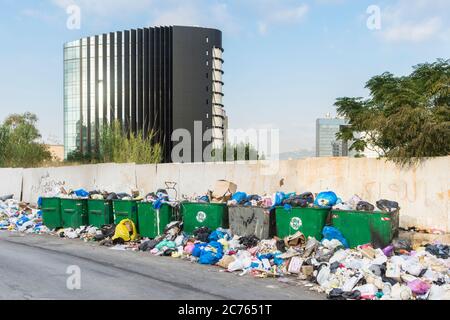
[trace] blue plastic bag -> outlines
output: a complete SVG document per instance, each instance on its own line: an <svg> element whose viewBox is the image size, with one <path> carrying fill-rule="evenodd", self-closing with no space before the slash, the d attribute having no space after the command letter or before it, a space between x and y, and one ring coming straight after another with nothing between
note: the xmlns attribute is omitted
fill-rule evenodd
<svg viewBox="0 0 450 320"><path fill-rule="evenodd" d="M276 255L275 256L273 260L274 264L278 266L281 266L284 262L285 260L281 258L280 257L281 253L280 253Z"/></svg>
<svg viewBox="0 0 450 320"><path fill-rule="evenodd" d="M199 258L201 254L203 249L207 246L207 243L196 243L192 252L192 256Z"/></svg>
<svg viewBox="0 0 450 320"><path fill-rule="evenodd" d="M247 194L244 192L237 192L234 194L233 195L231 200L233 200L237 202L237 204L241 204L243 202L247 199Z"/></svg>
<svg viewBox="0 0 450 320"><path fill-rule="evenodd" d="M209 197L205 195L205 196L198 197L197 200L200 203L208 203L210 202Z"/></svg>
<svg viewBox="0 0 450 320"><path fill-rule="evenodd" d="M327 226L323 229L322 233L324 237L325 238L321 241L325 240L325 239L330 241L334 239L339 240L344 246L347 250L349 247L348 243L347 241L339 230L334 227Z"/></svg>
<svg viewBox="0 0 450 320"><path fill-rule="evenodd" d="M16 225L20 227L21 226L25 223L31 220L26 216L22 216L16 223Z"/></svg>
<svg viewBox="0 0 450 320"><path fill-rule="evenodd" d="M314 204L322 208L327 208L332 207L337 204L339 199L335 193L331 191L326 191L328 192L323 192L319 193L315 200Z"/></svg>
<svg viewBox="0 0 450 320"><path fill-rule="evenodd" d="M221 244L219 242L213 241L208 244L201 252L199 263L202 264L209 265L213 265L217 263L222 259L223 255L223 248Z"/></svg>
<svg viewBox="0 0 450 320"><path fill-rule="evenodd" d="M284 192L277 192L275 195L275 199L274 197L273 202L272 209L278 206L281 206L283 201L285 198L286 197Z"/></svg>
<svg viewBox="0 0 450 320"><path fill-rule="evenodd" d="M219 230L216 230L211 233L208 239L210 242L215 241L217 241L221 239L226 239L228 237L227 233L223 232Z"/></svg>
<svg viewBox="0 0 450 320"><path fill-rule="evenodd" d="M84 198L89 196L89 194L86 190L82 189L77 189L79 190L75 190L74 192L77 197L81 197Z"/></svg>

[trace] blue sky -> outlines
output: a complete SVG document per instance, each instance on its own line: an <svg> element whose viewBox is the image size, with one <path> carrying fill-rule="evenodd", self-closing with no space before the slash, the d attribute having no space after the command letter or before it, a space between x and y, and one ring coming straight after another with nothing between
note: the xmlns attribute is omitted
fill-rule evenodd
<svg viewBox="0 0 450 320"><path fill-rule="evenodd" d="M63 141L63 50L63 43L85 36L137 27L160 25L196 25L219 28L224 32L225 62L225 105L230 121L230 128L280 128L280 151L293 151L301 149L315 149L315 119L329 112L335 114L333 103L338 96L367 96L364 84L370 77L388 71L401 75L409 73L414 64L433 61L437 58L450 58L450 1L446 0L237 0L23 0L0 0L0 36L2 43L0 54L0 121L9 113L30 111L36 113L40 119L39 126L45 140ZM67 6L74 3L81 7L81 30L66 29ZM380 7L381 30L370 30L367 26L367 9L371 4Z"/></svg>

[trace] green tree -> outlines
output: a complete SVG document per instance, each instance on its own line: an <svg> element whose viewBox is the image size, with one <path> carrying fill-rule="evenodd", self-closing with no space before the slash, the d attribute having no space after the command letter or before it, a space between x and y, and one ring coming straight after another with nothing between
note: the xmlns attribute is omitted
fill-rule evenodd
<svg viewBox="0 0 450 320"><path fill-rule="evenodd" d="M90 154L83 153L79 150L75 150L68 154L67 161L71 162L88 163L132 163L143 164L160 163L162 160L162 150L160 145L152 142L154 140L155 134L151 131L146 139L141 132L127 136L124 132L122 127L118 121L109 126L103 126L100 131L99 152Z"/></svg>
<svg viewBox="0 0 450 320"><path fill-rule="evenodd" d="M39 131L36 126L38 120L35 114L29 113L28 112L23 114L13 114L8 117L0 127L0 165L3 167L34 167L42 165L46 161L50 161L52 157L46 145L38 141L41 137Z"/></svg>
<svg viewBox="0 0 450 320"><path fill-rule="evenodd" d="M211 154L212 160L219 161L236 161L259 160L264 160L264 155L261 156L254 146L249 143L245 143L241 142L241 143L233 145L228 143L221 149L217 149L213 150Z"/></svg>
<svg viewBox="0 0 450 320"><path fill-rule="evenodd" d="M143 164L160 163L162 159L162 149L160 145L152 142L155 136L154 132L150 132L146 138L140 131L136 134L131 133L128 137L123 131L122 127L119 122L116 121L112 126L105 126L102 130L100 146L100 158L102 162L129 163L131 162L139 164Z"/></svg>
<svg viewBox="0 0 450 320"><path fill-rule="evenodd" d="M339 115L349 119L350 126L344 128L338 133L337 138L353 142L351 149L361 152L366 148L374 147L380 155L401 165L413 165L425 158L450 155L450 60L437 59L437 62L421 64L414 67L410 75L399 77L387 72L374 77L367 82L366 87L370 92L369 99L344 97L338 98L335 104Z"/></svg>

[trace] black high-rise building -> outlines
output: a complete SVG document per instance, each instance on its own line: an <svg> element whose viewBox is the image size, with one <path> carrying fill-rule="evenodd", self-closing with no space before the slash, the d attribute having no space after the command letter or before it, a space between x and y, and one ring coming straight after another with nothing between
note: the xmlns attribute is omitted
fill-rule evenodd
<svg viewBox="0 0 450 320"><path fill-rule="evenodd" d="M194 151L194 121L202 121L202 133L211 128L214 147L219 148L223 145L226 116L223 106L222 34L220 30L196 27L171 26L169 27L156 27L107 33L85 38L64 44L64 133L65 157L75 151L85 154L98 152L101 126L117 121L121 123L125 133L130 132L148 135L152 129L155 134L155 141L162 145L164 162L171 162L171 152L173 145L171 138L172 132L177 129L187 129L191 134ZM198 161L200 154L192 154L192 161ZM203 148L212 142L203 142Z"/></svg>

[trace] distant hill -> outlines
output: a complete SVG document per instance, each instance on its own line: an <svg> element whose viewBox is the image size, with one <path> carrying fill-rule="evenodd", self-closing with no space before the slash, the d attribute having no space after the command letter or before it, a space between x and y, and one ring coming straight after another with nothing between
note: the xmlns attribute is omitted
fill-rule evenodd
<svg viewBox="0 0 450 320"><path fill-rule="evenodd" d="M315 150L309 150L303 149L301 150L289 152L280 153L279 155L279 159L282 160L288 160L292 159L293 160L302 159L306 158L315 157Z"/></svg>

